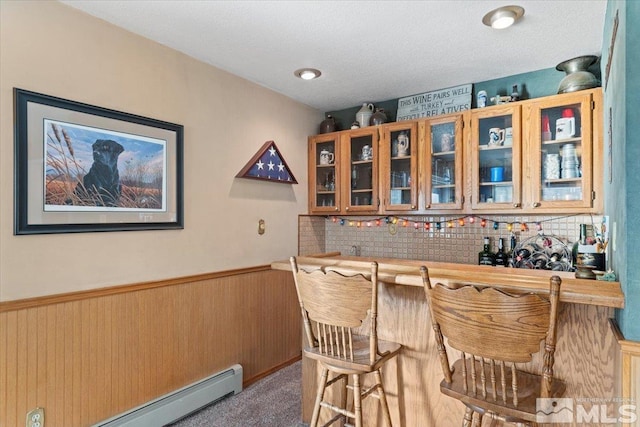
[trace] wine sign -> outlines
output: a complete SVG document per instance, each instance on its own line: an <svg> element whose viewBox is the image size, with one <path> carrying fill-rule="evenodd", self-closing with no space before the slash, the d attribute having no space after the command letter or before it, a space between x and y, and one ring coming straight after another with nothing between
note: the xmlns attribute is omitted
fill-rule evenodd
<svg viewBox="0 0 640 427"><path fill-rule="evenodd" d="M409 120L426 117L430 117L464 111L471 108L471 100L472 84L463 85L410 96L398 99L397 121Z"/></svg>

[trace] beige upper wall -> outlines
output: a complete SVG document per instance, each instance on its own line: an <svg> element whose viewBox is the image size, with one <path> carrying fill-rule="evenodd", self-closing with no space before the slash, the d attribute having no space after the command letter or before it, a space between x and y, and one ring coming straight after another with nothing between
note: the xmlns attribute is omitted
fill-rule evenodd
<svg viewBox="0 0 640 427"><path fill-rule="evenodd" d="M264 264L296 254L297 248L297 214L307 211L306 140L323 117L321 112L71 8L54 1L1 1L0 10L0 301L10 300ZM93 233L13 236L13 87L24 89L184 125L184 198L185 230ZM299 183L288 185L233 178L266 140L274 140ZM262 237L257 234L258 219L266 220L266 232Z"/></svg>

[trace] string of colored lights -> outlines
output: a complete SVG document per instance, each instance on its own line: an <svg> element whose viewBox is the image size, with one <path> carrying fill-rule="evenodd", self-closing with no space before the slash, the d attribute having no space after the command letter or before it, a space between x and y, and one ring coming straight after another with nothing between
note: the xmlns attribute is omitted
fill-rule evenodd
<svg viewBox="0 0 640 427"><path fill-rule="evenodd" d="M491 223L494 230L498 230L501 224L505 224L507 232L513 231L514 226L519 226L521 232L527 231L529 227L527 222L515 221L498 221L480 216L468 214L460 217L437 221L423 221L395 216L384 216L375 218L363 219L345 218L337 216L327 216L332 222L359 228L364 227L370 227L391 224L407 227L412 226L416 229L435 230L440 230L444 227L448 228L452 228L456 226L462 227L468 224L478 224L484 228ZM573 214L557 217L549 218L535 222L535 227L537 231L542 231L543 223L581 215L584 214Z"/></svg>

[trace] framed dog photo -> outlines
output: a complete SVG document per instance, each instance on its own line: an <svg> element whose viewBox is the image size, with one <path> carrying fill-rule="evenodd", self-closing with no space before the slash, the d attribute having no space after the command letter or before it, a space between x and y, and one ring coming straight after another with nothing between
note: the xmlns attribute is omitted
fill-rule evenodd
<svg viewBox="0 0 640 427"><path fill-rule="evenodd" d="M15 235L30 234L168 229L183 229L183 126L153 119L14 88L15 116L15 181L14 194L15 204L14 231Z"/></svg>

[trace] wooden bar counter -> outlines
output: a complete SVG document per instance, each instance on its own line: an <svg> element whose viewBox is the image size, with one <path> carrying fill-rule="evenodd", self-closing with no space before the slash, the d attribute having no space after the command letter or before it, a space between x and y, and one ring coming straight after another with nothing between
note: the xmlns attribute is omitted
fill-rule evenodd
<svg viewBox="0 0 640 427"><path fill-rule="evenodd" d="M610 324L615 308L624 308L624 296L618 282L576 279L574 273L537 270L511 269L461 264L379 258L348 257L333 253L313 257L314 264L353 268L353 261L378 261L380 286L379 295L378 334L380 338L400 342L404 346L398 358L386 364L383 371L384 381L394 426L415 427L445 427L461 425L464 409L461 403L440 393L439 386L442 375L419 271L420 266L427 265L432 283L440 282L446 284L467 283L531 290L548 289L550 276L557 275L562 278L560 316L554 370L555 376L567 382L567 391L563 397L609 399L616 397L617 370L614 362L617 351L617 343ZM310 422L318 372L314 361L303 358L303 421ZM383 425L378 416L376 402L364 402L365 425ZM272 262L273 269L290 271L289 260ZM529 365L539 367L543 361L535 359ZM571 425L564 423L560 427Z"/></svg>

